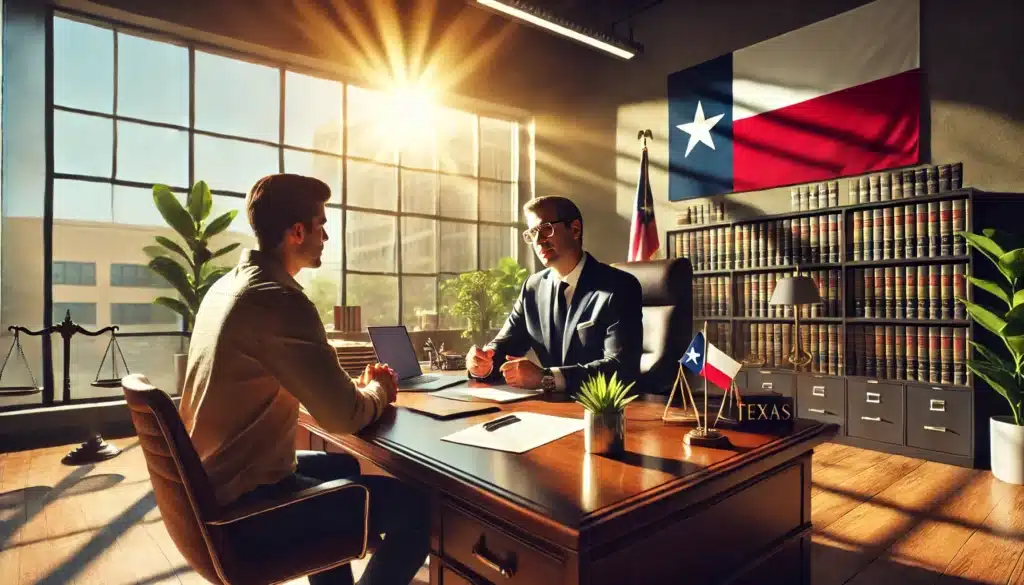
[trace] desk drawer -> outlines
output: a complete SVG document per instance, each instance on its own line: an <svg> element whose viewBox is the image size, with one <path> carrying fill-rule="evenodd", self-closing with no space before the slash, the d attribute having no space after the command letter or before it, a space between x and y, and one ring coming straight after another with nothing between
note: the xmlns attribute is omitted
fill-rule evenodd
<svg viewBox="0 0 1024 585"><path fill-rule="evenodd" d="M910 385L907 389L907 442L909 446L966 456L972 455L972 443L973 397L970 391L948 390L926 386L916 386Z"/></svg>
<svg viewBox="0 0 1024 585"><path fill-rule="evenodd" d="M850 380L848 387L848 435L899 445L903 445L904 425L904 397L902 384L890 383L870 383L860 380Z"/></svg>
<svg viewBox="0 0 1024 585"><path fill-rule="evenodd" d="M441 572L441 581L440 585L474 585L472 583L447 567L442 567Z"/></svg>
<svg viewBox="0 0 1024 585"><path fill-rule="evenodd" d="M444 504L442 508L442 530L441 551L444 556L461 564L489 581L505 584L530 584L553 583L562 581L563 565L553 554L546 553L500 529L459 509Z"/></svg>
<svg viewBox="0 0 1024 585"><path fill-rule="evenodd" d="M776 393L790 397L795 397L794 378L793 374L769 370L753 369L747 371L747 378L748 382L745 392L751 394L757 394Z"/></svg>
<svg viewBox="0 0 1024 585"><path fill-rule="evenodd" d="M809 374L798 374L797 379L797 409L799 418L806 418L843 425L846 402L845 379L826 377Z"/></svg>

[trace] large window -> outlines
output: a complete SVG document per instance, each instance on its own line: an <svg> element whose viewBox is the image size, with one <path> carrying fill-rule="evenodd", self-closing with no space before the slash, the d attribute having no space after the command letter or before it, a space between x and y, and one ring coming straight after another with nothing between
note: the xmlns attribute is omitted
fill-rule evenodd
<svg viewBox="0 0 1024 585"><path fill-rule="evenodd" d="M54 285L67 285L90 286L96 285L96 264L93 262L82 262L56 261L52 263L52 281Z"/></svg>
<svg viewBox="0 0 1024 585"><path fill-rule="evenodd" d="M173 237L153 205L150 188L162 182L183 195L195 180L205 180L215 192L214 215L235 208L241 212L218 247L237 240L250 247L255 243L244 213L244 194L259 177L278 171L316 176L331 187L327 228L329 238L320 269L300 273L299 278L327 324L333 323L333 305L362 305L363 325L404 323L412 329L438 323L439 283L457 273L493 267L502 256L517 256L516 232L519 195L519 124L513 120L445 107L407 92L378 91L252 59L225 55L183 42L148 37L129 29L56 15L53 28L54 80L54 250L89 250L99 266L110 266L109 287L97 298L101 308L143 303L174 291L151 289L161 284L145 271L145 248L158 235ZM149 330L171 330L177 325L120 308L109 313L112 324L144 326ZM150 288L147 298L126 295L133 288ZM223 261L234 264L238 252Z"/></svg>

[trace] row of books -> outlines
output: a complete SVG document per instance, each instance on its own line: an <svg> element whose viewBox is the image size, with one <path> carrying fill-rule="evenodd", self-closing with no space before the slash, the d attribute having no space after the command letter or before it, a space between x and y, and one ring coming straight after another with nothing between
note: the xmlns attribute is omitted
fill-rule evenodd
<svg viewBox="0 0 1024 585"><path fill-rule="evenodd" d="M807 211L839 206L839 181L830 181L795 187L791 188L791 207L793 211Z"/></svg>
<svg viewBox="0 0 1024 585"><path fill-rule="evenodd" d="M903 205L852 212L852 250L851 256L854 261L936 257L966 254L966 243L962 237L954 235L966 229L966 199L956 199L943 201Z"/></svg>
<svg viewBox="0 0 1024 585"><path fill-rule="evenodd" d="M789 266L801 263L839 263L840 247L839 228L840 214L825 214L818 216L777 220L683 232L676 235L675 244L675 256L689 258L695 271Z"/></svg>
<svg viewBox="0 0 1024 585"><path fill-rule="evenodd" d="M752 323L740 325L740 350L738 354L752 360L762 361L765 368L793 368L787 359L792 350L794 325L789 323ZM830 375L839 375L843 370L843 341L840 335L841 326L836 324L802 324L800 327L801 347L810 353L812 360L807 369L813 372Z"/></svg>
<svg viewBox="0 0 1024 585"><path fill-rule="evenodd" d="M876 378L913 381L937 384L950 384L963 385L967 384L966 353L968 332L966 327L865 325L852 327L852 345L850 358L851 374Z"/></svg>
<svg viewBox="0 0 1024 585"><path fill-rule="evenodd" d="M706 224L716 222L720 222L725 220L725 203L721 201L687 207L681 212L677 214L677 225Z"/></svg>
<svg viewBox="0 0 1024 585"><path fill-rule="evenodd" d="M707 323L707 341L722 351L729 355L733 355L732 331L731 324L719 322L720 323Z"/></svg>
<svg viewBox="0 0 1024 585"><path fill-rule="evenodd" d="M698 316L728 316L730 311L731 288L728 276L693 277L693 315Z"/></svg>
<svg viewBox="0 0 1024 585"><path fill-rule="evenodd" d="M788 318L793 316L793 307L769 304L777 282L789 274L769 272L738 275L737 301L744 317ZM841 316L839 287L841 273L837 268L828 270L802 271L802 275L811 277L816 284L823 302L819 304L801 306L801 317L807 318L822 317L837 317Z"/></svg>
<svg viewBox="0 0 1024 585"><path fill-rule="evenodd" d="M934 165L915 169L887 172L850 179L848 195L850 204L867 203L903 199L911 197L930 195L961 189L963 168L962 161L950 164Z"/></svg>
<svg viewBox="0 0 1024 585"><path fill-rule="evenodd" d="M967 319L966 308L957 298L967 298L966 263L907 266L895 266L855 269L853 279L854 313L856 317L899 319Z"/></svg>

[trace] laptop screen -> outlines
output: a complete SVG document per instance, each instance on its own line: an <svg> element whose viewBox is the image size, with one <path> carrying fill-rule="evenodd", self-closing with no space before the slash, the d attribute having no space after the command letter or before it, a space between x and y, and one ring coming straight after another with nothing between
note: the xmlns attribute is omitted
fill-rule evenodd
<svg viewBox="0 0 1024 585"><path fill-rule="evenodd" d="M400 380L421 375L422 373L417 356L405 326L367 327L370 339L376 353L378 362L389 366L397 373Z"/></svg>

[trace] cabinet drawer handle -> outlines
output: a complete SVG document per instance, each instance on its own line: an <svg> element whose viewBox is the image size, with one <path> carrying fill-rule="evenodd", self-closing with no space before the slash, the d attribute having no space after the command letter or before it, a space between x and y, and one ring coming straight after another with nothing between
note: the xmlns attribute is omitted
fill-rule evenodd
<svg viewBox="0 0 1024 585"><path fill-rule="evenodd" d="M762 374L771 374L772 372L768 370L763 370L759 372Z"/></svg>
<svg viewBox="0 0 1024 585"><path fill-rule="evenodd" d="M924 425L923 429L936 432L947 432L947 429L944 427L932 426L928 425Z"/></svg>
<svg viewBox="0 0 1024 585"><path fill-rule="evenodd" d="M771 382L763 382L761 386L763 390L764 389L773 389L773 383Z"/></svg>
<svg viewBox="0 0 1024 585"><path fill-rule="evenodd" d="M866 383L871 384L877 384L879 383L878 380L867 380Z"/></svg>
<svg viewBox="0 0 1024 585"><path fill-rule="evenodd" d="M821 414L826 414L826 410L822 409L812 408L807 408L808 412L811 412Z"/></svg>
<svg viewBox="0 0 1024 585"><path fill-rule="evenodd" d="M509 566L505 566L499 561L493 559L491 554L486 547L484 536L482 534L480 538L474 546L471 551L474 557L481 563L506 578L512 578L515 573L514 558L510 559Z"/></svg>
<svg viewBox="0 0 1024 585"><path fill-rule="evenodd" d="M878 417L861 416L861 419L867 421L880 422L882 418Z"/></svg>
<svg viewBox="0 0 1024 585"><path fill-rule="evenodd" d="M866 392L866 402L876 404L880 403L880 394L873 392Z"/></svg>
<svg viewBox="0 0 1024 585"><path fill-rule="evenodd" d="M825 397L825 386L812 386L812 396Z"/></svg>
<svg viewBox="0 0 1024 585"><path fill-rule="evenodd" d="M945 412L945 400L930 399L930 411Z"/></svg>

